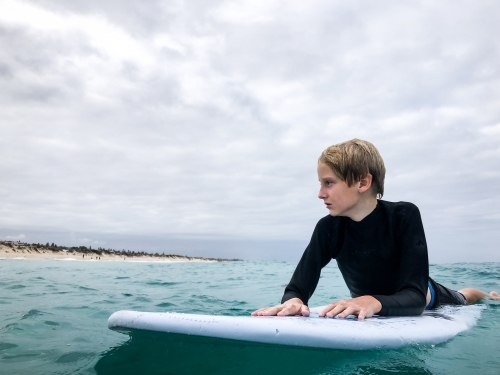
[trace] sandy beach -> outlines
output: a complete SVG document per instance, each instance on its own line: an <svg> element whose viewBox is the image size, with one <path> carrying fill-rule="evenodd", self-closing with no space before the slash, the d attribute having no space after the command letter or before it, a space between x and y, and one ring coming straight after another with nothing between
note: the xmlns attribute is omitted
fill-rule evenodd
<svg viewBox="0 0 500 375"><path fill-rule="evenodd" d="M0 259L18 259L35 260L39 259L58 260L93 261L138 261L149 262L153 261L158 262L205 262L228 261L225 259L216 259L175 255L139 254L133 252L97 250L77 248L56 247L7 241L0 241Z"/></svg>

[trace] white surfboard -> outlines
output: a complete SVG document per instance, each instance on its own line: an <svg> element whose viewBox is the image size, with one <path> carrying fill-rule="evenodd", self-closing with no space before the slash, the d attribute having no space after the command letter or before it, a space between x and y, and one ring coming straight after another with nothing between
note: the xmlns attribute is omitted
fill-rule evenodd
<svg viewBox="0 0 500 375"><path fill-rule="evenodd" d="M135 331L149 331L171 333L245 341L268 344L322 348L358 350L381 348L397 348L413 344L426 345L442 343L475 325L483 307L477 305L460 307L449 306L426 312L421 316L405 317L372 317L360 322L355 318L337 319L319 318L318 313L323 307L311 309L311 317L272 317L226 316L174 313L164 313L129 311L119 311L112 314L108 321L108 328L130 334Z"/></svg>

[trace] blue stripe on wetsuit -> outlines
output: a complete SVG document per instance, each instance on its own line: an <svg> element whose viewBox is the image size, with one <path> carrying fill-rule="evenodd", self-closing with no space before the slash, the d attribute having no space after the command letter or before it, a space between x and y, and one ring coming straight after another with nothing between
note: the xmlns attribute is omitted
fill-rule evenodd
<svg viewBox="0 0 500 375"><path fill-rule="evenodd" d="M425 309L428 310L432 309L434 307L435 299L435 291L431 282L429 280L428 283L428 287L430 291L431 297L431 299L428 305L427 305Z"/></svg>

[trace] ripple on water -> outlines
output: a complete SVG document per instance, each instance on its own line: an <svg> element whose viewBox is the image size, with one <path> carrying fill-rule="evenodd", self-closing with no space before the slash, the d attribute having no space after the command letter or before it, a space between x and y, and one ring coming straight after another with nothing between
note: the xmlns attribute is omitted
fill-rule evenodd
<svg viewBox="0 0 500 375"><path fill-rule="evenodd" d="M58 363L67 363L76 362L83 359L94 357L97 353L86 352L82 352L74 351L76 352L72 352L61 355L55 362Z"/></svg>
<svg viewBox="0 0 500 375"><path fill-rule="evenodd" d="M117 302L113 300L109 300L107 299L105 300L104 300L96 302L97 303L101 304L105 304L112 305L117 303Z"/></svg>
<svg viewBox="0 0 500 375"><path fill-rule="evenodd" d="M7 289L14 290L26 288L26 286L21 284L17 284L10 286L5 289Z"/></svg>
<svg viewBox="0 0 500 375"><path fill-rule="evenodd" d="M40 353L31 353L27 352L29 353L23 353L8 355L4 355L2 358L2 359L7 360L16 360L20 359L24 361L27 358L40 356Z"/></svg>
<svg viewBox="0 0 500 375"><path fill-rule="evenodd" d="M151 302L151 299L147 298L148 297L138 296L140 297L136 297L135 300L135 301L142 302Z"/></svg>
<svg viewBox="0 0 500 375"><path fill-rule="evenodd" d="M83 310L90 309L90 307L85 305L81 306L73 305L74 306L70 306L64 305L66 306L55 306L54 309L57 310Z"/></svg>
<svg viewBox="0 0 500 375"><path fill-rule="evenodd" d="M25 330L17 323L10 323L6 325L5 325L2 331L9 332L15 331L20 332Z"/></svg>
<svg viewBox="0 0 500 375"><path fill-rule="evenodd" d="M92 341L84 338L78 337L74 338L72 341L72 342L83 343L87 343Z"/></svg>
<svg viewBox="0 0 500 375"><path fill-rule="evenodd" d="M88 287L82 286L78 286L78 289L88 291L97 291L96 289Z"/></svg>
<svg viewBox="0 0 500 375"><path fill-rule="evenodd" d="M204 303L208 303L213 304L216 306L222 302L225 302L221 300L212 296L204 295L191 295L191 299L189 301L193 303L195 303L200 301Z"/></svg>
<svg viewBox="0 0 500 375"><path fill-rule="evenodd" d="M45 295L47 294L42 292L40 293L27 293L21 295L24 297L40 297Z"/></svg>
<svg viewBox="0 0 500 375"><path fill-rule="evenodd" d="M28 313L24 314L21 319L21 320L35 318L44 314L44 313L36 309L31 309L33 310L29 310Z"/></svg>
<svg viewBox="0 0 500 375"><path fill-rule="evenodd" d="M176 282L166 282L156 281L146 282L147 285L156 286L172 286L177 285L182 283Z"/></svg>
<svg viewBox="0 0 500 375"><path fill-rule="evenodd" d="M17 347L18 347L18 345L10 343L0 342L0 351L5 350L11 349Z"/></svg>
<svg viewBox="0 0 500 375"><path fill-rule="evenodd" d="M162 302L164 303L156 304L155 306L163 308L177 307L178 306L172 303L166 302Z"/></svg>

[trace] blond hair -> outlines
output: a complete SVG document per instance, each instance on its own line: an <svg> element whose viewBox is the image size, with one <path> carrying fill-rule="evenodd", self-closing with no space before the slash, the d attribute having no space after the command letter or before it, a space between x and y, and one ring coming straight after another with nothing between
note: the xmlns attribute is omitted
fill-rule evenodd
<svg viewBox="0 0 500 375"><path fill-rule="evenodd" d="M372 185L371 189L376 197L382 198L384 191L385 168L383 160L380 154L373 144L367 141L357 139L353 139L348 141L331 146L324 150L318 160L329 166L336 175L350 186L365 177L368 173L372 175Z"/></svg>

